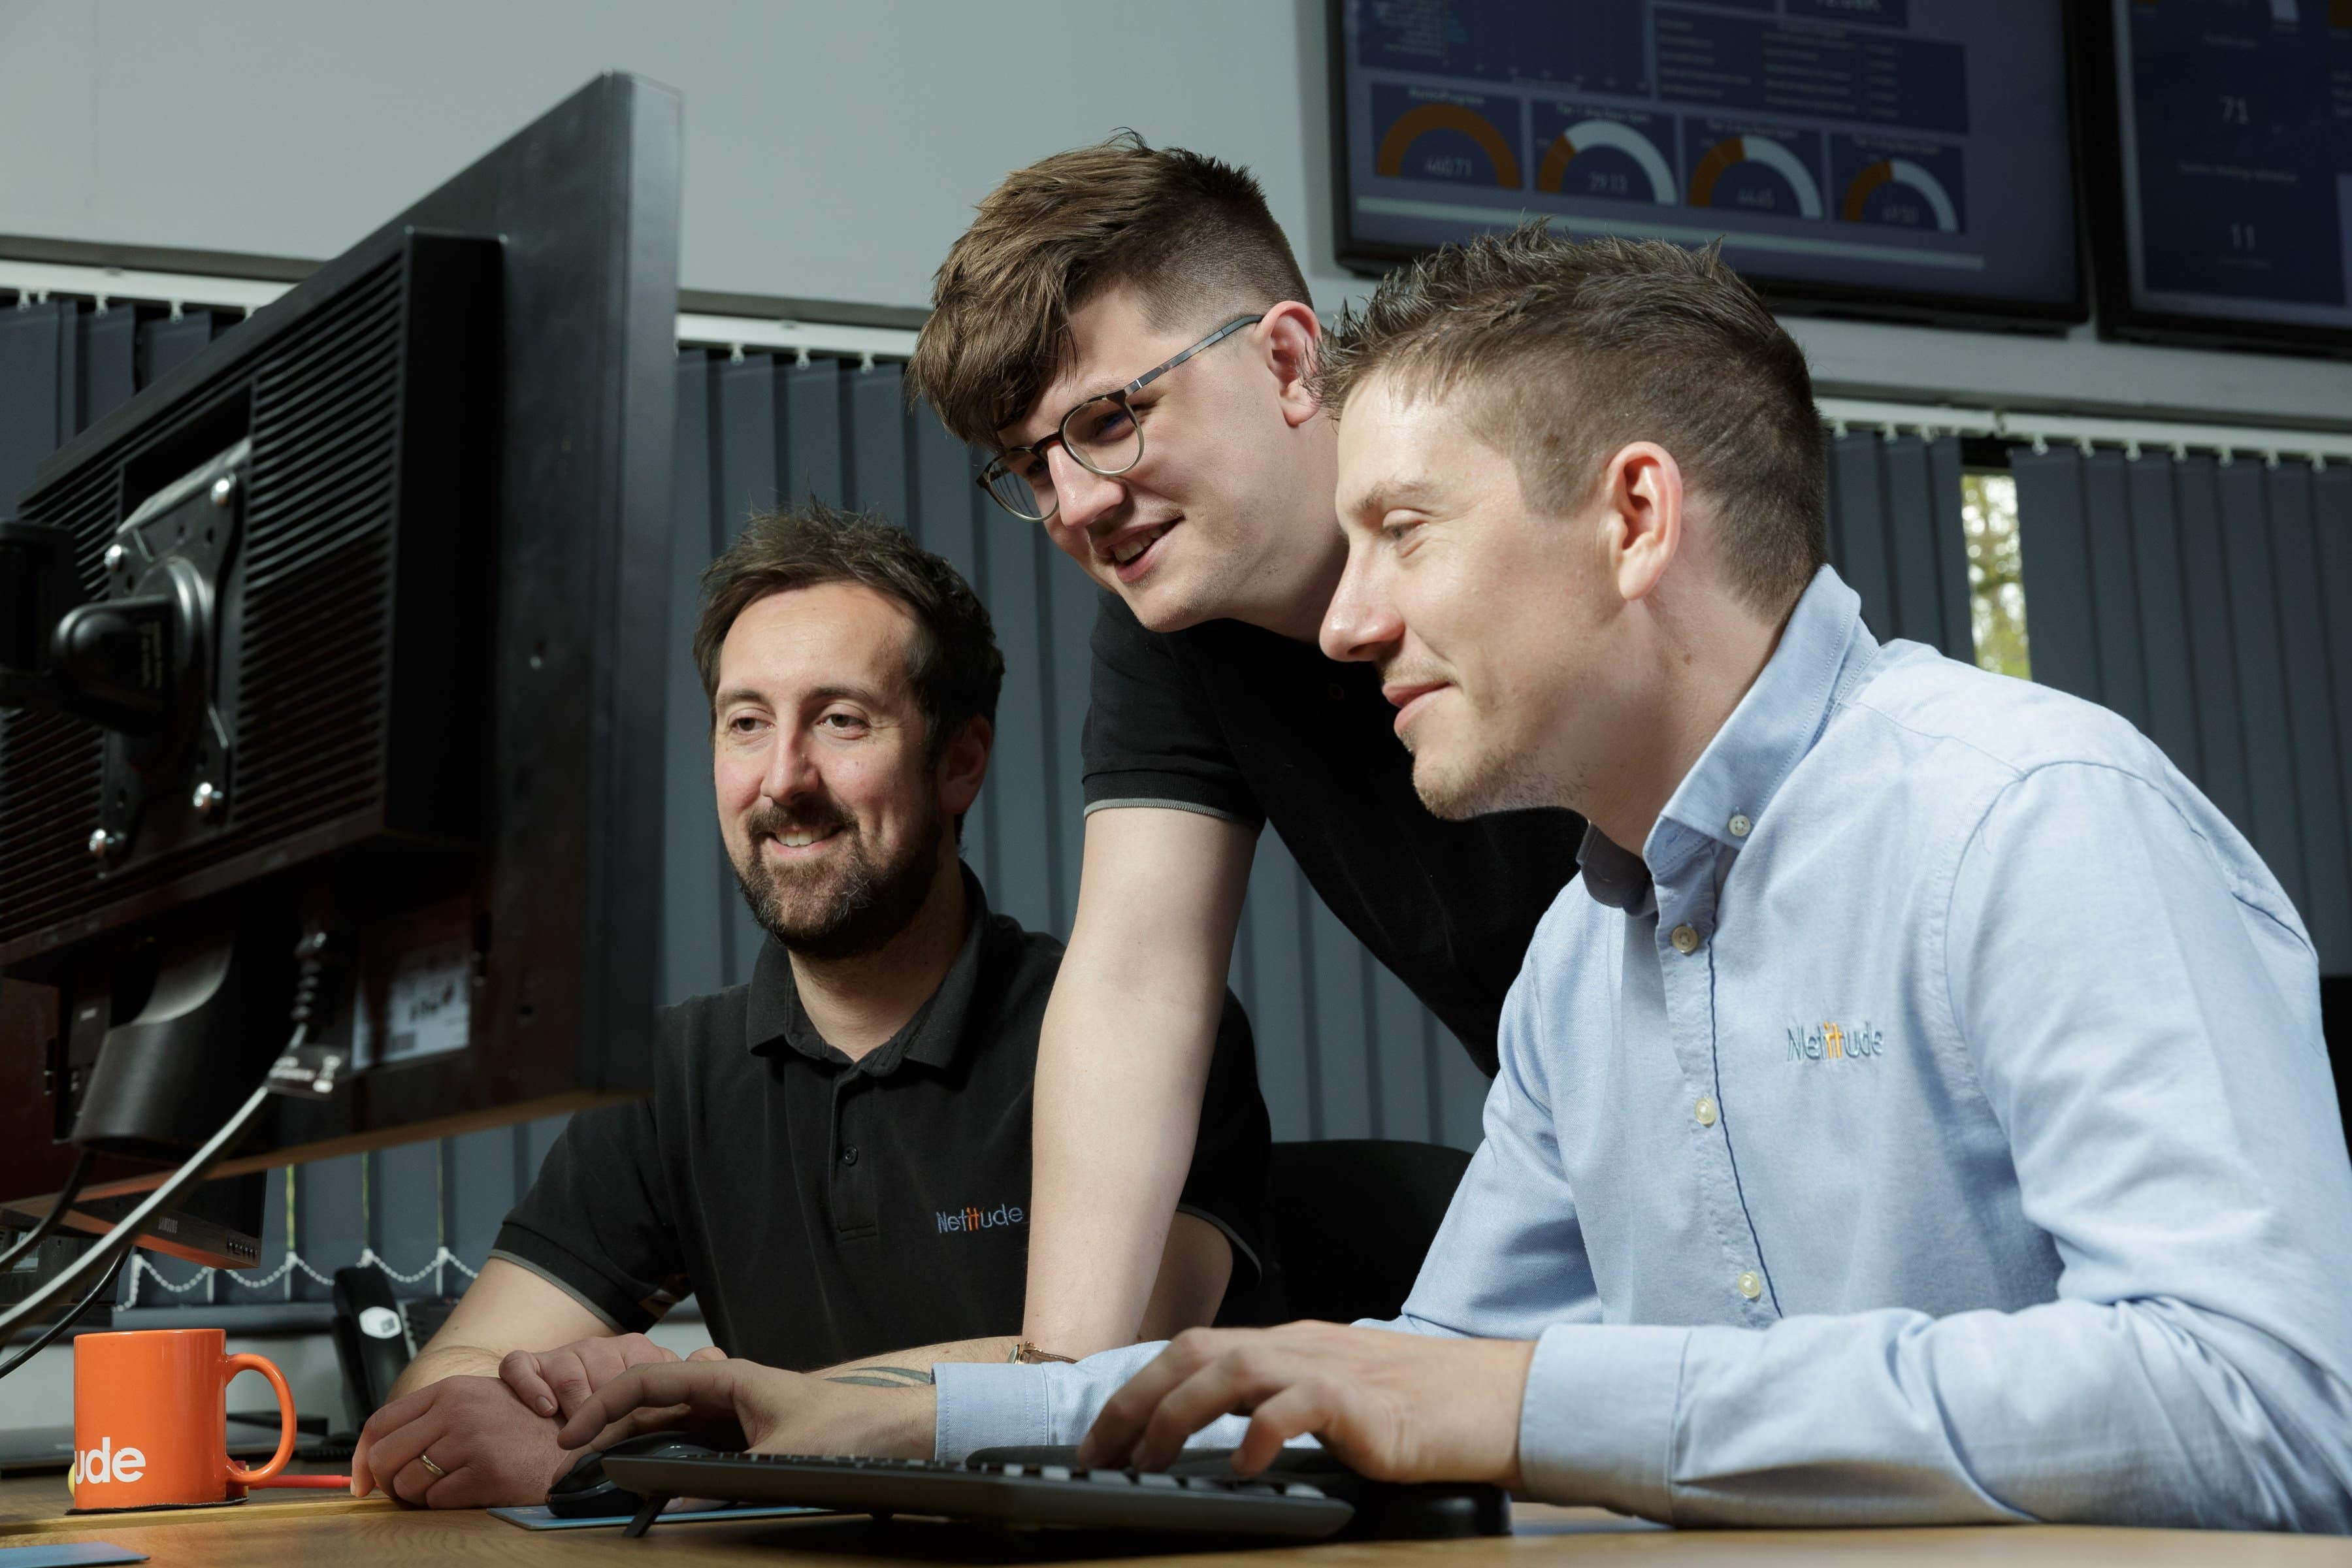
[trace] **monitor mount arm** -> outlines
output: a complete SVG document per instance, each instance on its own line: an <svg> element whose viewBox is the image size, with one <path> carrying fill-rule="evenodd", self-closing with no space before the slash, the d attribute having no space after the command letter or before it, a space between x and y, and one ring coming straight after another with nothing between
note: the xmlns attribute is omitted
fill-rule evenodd
<svg viewBox="0 0 2352 1568"><path fill-rule="evenodd" d="M96 816L83 845L101 877L115 875L218 833L228 822L234 744L235 626L241 599L241 545L250 443L243 440L148 496L116 530L102 556L100 593L86 599L79 587L71 533L47 525L0 521L0 705L65 714L104 731L103 775Z"/></svg>

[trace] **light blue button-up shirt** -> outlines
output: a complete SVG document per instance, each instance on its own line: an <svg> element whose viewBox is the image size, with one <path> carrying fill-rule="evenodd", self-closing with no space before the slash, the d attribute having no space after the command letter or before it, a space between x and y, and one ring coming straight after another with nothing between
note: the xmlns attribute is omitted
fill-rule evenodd
<svg viewBox="0 0 2352 1568"><path fill-rule="evenodd" d="M1692 1523L1880 1523L2022 1519L2352 1531L2352 1175L2320 1027L2315 952L2284 893L2241 836L2136 730L2097 707L1868 634L1854 595L1825 567L1802 597L1764 671L1672 796L1638 858L1593 835L1584 869L1542 921L1507 1005L1483 1140L1396 1329L1538 1341L1520 1417L1520 1458L1528 1494ZM998 1442L1073 1442L1149 1345L1058 1368L940 1367L940 1455ZM1199 1441L1237 1441L1232 1418Z"/></svg>

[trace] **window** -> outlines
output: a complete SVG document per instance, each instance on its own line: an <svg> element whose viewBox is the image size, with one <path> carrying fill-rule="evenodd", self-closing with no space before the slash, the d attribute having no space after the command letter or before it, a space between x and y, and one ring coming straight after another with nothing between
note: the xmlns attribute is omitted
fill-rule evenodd
<svg viewBox="0 0 2352 1568"><path fill-rule="evenodd" d="M1962 477L1962 515L1968 556L1971 624L1976 662L1983 670L2032 679L2019 534L2016 482L2007 469L1969 469Z"/></svg>

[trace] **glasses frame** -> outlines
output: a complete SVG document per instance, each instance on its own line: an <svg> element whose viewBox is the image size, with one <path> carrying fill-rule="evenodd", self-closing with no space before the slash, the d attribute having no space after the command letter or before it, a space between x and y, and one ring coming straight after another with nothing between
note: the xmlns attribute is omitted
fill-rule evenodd
<svg viewBox="0 0 2352 1568"><path fill-rule="evenodd" d="M1025 455L1045 465L1048 449L1057 443L1076 464L1099 477L1117 478L1131 471L1141 461L1145 447L1140 425L1129 400L1134 395L1193 357L1239 331L1264 321L1267 311L1236 317L1180 353L1115 390L1086 397L1066 412L1052 433L1027 446L1006 447L984 467L974 480L998 507L1025 522L1049 522L1059 511L1058 493L1053 508L1041 515L1019 510L997 493L992 480L1009 473L1007 459ZM1136 447L1135 456L1117 469L1099 467L1066 437L1067 426L1081 411L1104 401L1116 401L1134 422Z"/></svg>

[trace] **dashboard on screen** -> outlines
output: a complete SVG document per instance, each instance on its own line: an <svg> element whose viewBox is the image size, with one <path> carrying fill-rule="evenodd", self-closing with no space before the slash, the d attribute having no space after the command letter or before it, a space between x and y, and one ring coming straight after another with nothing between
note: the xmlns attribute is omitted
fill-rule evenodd
<svg viewBox="0 0 2352 1568"><path fill-rule="evenodd" d="M2128 335L2278 344L2307 349L2352 349L2352 0L2099 0L2106 29L2094 43L2113 65L2099 121L2111 129L2095 188L2102 206L2102 321Z"/></svg>
<svg viewBox="0 0 2352 1568"><path fill-rule="evenodd" d="M1537 215L1579 237L1607 234L1703 245L1720 239L1732 264L1780 300L2033 323L2082 320L2063 7L2049 0L1332 0L1341 259L1375 267Z"/></svg>

